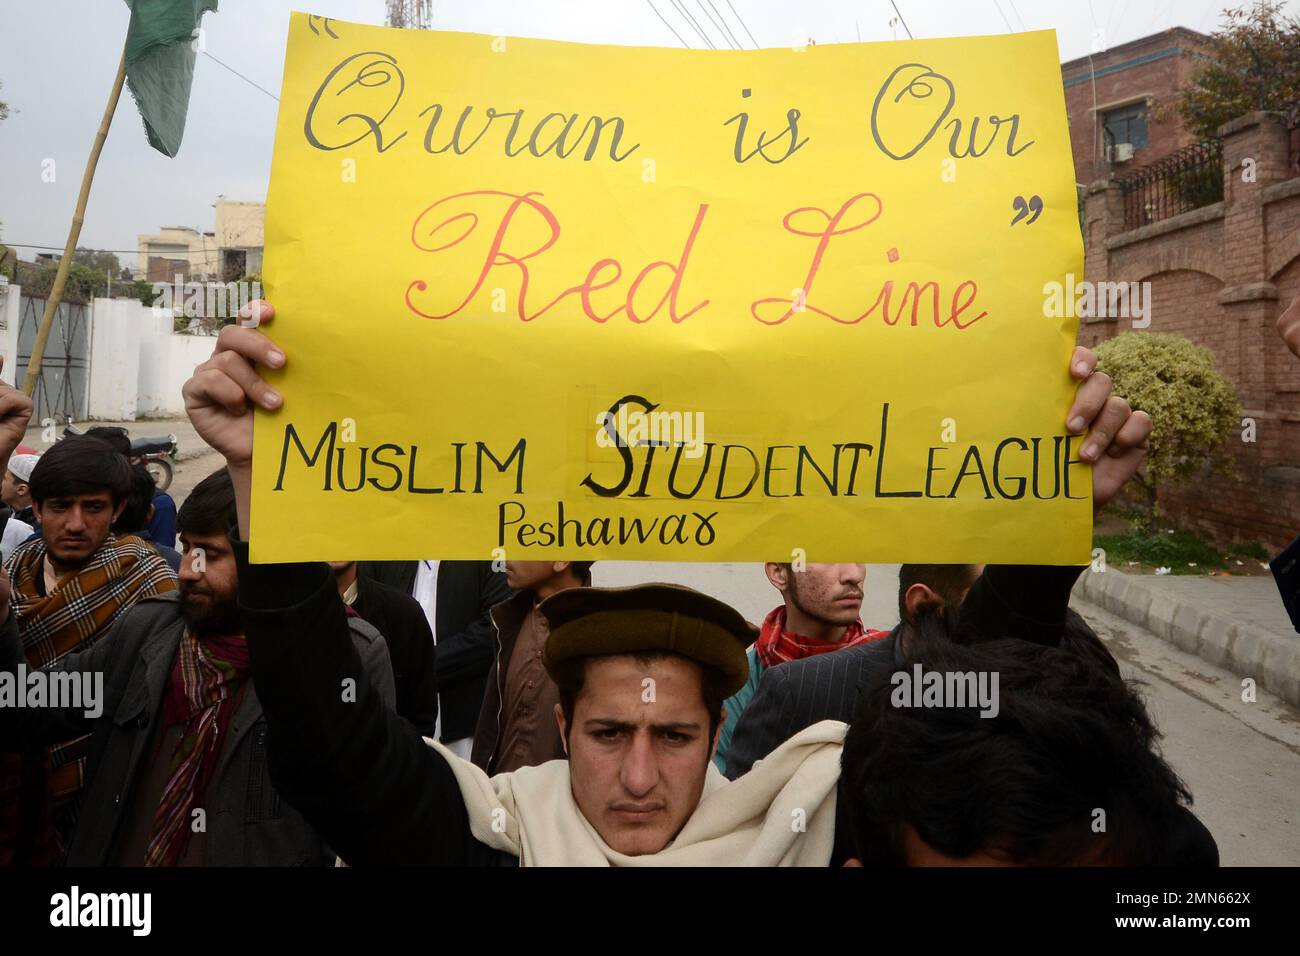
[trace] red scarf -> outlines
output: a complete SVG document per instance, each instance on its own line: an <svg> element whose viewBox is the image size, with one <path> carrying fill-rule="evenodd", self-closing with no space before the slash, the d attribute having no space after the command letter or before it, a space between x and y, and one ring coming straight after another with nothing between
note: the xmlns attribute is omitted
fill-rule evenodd
<svg viewBox="0 0 1300 956"><path fill-rule="evenodd" d="M865 629L860 620L853 621L839 641L830 641L802 636L785 630L786 608L784 604L775 608L765 619L755 645L757 656L765 668L815 655L885 638L891 632Z"/></svg>
<svg viewBox="0 0 1300 956"><path fill-rule="evenodd" d="M145 866L176 866L191 833L192 810L200 803L210 781L231 719L237 706L234 693L251 669L244 635L219 636L198 638L186 627L164 698L162 717L164 726L181 723L185 725L170 762L168 778L154 816L153 829L146 853Z"/></svg>

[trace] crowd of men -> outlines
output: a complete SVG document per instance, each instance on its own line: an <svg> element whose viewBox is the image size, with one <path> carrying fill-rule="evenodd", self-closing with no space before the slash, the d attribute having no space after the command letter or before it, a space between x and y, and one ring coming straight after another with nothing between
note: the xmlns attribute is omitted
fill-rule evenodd
<svg viewBox="0 0 1300 956"><path fill-rule="evenodd" d="M184 389L195 431L227 461L169 510L118 429L65 437L40 455L17 453L32 407L20 392L0 386L5 572L0 578L0 676L26 700L0 698L0 862L10 865L315 865L383 863L618 865L1216 865L1217 845L1190 810L1191 794L1164 760L1143 702L1091 628L1068 604L1080 568L904 564L898 580L898 622L863 622L864 565L769 563L761 568L780 600L757 627L715 597L672 584L595 588L591 561L435 561L251 565L248 556L253 406L274 412L284 401L258 374L286 361L259 327L230 326ZM1068 427L1083 434L1098 506L1113 497L1141 463L1152 422L1115 395L1086 348L1070 360L1079 384ZM992 698L975 693L977 680L992 676ZM257 303L262 326L275 312Z"/></svg>

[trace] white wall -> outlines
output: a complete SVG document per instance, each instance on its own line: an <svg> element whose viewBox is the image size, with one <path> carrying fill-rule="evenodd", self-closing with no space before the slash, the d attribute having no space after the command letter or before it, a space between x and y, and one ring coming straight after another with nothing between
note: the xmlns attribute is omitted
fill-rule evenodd
<svg viewBox="0 0 1300 956"><path fill-rule="evenodd" d="M166 357L162 366L165 384L163 404L157 414L161 417L176 417L184 415L184 404L181 392L182 385L192 374L195 367L210 358L216 343L216 336L169 334L166 340Z"/></svg>
<svg viewBox="0 0 1300 956"><path fill-rule="evenodd" d="M175 334L172 317L132 299L96 299L92 305L88 417L101 420L132 421L142 417L179 417L185 414L181 388L196 366L210 357L216 342L215 336ZM0 351L4 348L4 332L0 332Z"/></svg>
<svg viewBox="0 0 1300 956"><path fill-rule="evenodd" d="M134 421L137 417L137 407L142 336L151 326L152 311L135 300L97 298L93 301L89 358L90 362L87 418L117 421Z"/></svg>
<svg viewBox="0 0 1300 956"><path fill-rule="evenodd" d="M3 370L0 374L0 378L9 384L21 386L21 382L14 381L17 371L18 340L22 287L12 284L1 287L6 291L0 292L0 356L3 360Z"/></svg>
<svg viewBox="0 0 1300 956"><path fill-rule="evenodd" d="M164 311L143 307L139 319L141 330L137 387L136 412L137 416L157 416L168 412L168 397L166 367L168 360L168 339L171 335L174 321L171 315Z"/></svg>

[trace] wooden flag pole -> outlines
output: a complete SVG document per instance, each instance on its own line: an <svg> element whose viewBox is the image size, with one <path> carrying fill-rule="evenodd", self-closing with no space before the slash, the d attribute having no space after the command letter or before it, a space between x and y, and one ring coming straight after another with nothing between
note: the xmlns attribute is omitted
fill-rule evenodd
<svg viewBox="0 0 1300 956"><path fill-rule="evenodd" d="M27 397L33 394L42 363L43 355L67 278L83 222L92 180L121 92L125 76L125 53L124 49L110 95L84 171L78 201L65 247L32 350L22 388Z"/></svg>

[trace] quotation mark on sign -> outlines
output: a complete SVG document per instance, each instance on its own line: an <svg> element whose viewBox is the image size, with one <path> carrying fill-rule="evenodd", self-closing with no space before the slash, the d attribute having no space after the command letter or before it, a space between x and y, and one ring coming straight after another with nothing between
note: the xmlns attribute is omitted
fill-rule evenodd
<svg viewBox="0 0 1300 956"><path fill-rule="evenodd" d="M317 29L316 23L319 21L325 32L329 37L337 39L338 35L334 33L330 25L331 19L320 15L308 15L309 27L314 34L319 36L321 31Z"/></svg>
<svg viewBox="0 0 1300 956"><path fill-rule="evenodd" d="M1025 225L1032 224L1040 215L1043 209L1043 200L1037 195L1032 195L1027 202L1023 196L1016 196L1011 206L1018 212L1009 225L1014 225L1032 212L1032 216L1026 220Z"/></svg>

